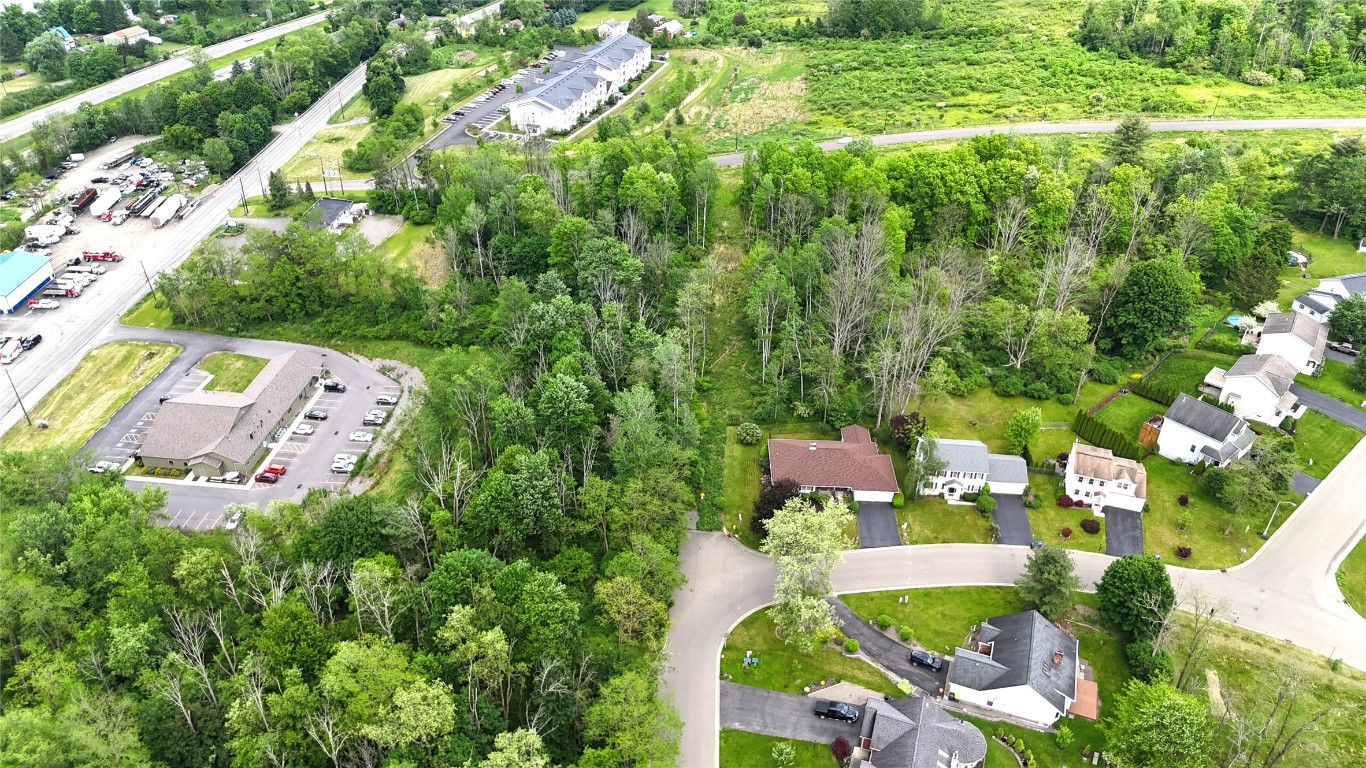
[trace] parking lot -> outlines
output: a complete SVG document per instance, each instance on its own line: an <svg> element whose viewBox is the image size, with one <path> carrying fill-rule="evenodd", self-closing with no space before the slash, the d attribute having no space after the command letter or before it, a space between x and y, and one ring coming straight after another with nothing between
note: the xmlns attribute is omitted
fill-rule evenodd
<svg viewBox="0 0 1366 768"><path fill-rule="evenodd" d="M448 126L428 142L428 148L435 150L457 145L475 145L478 140L465 132L472 127L483 131L506 116L500 109L518 96L516 85L521 85L526 93L537 87L537 78L542 77L543 70L527 67L502 82L506 85L500 92L492 94L488 91L482 92L471 101L461 105L441 120ZM543 58L542 62L551 61L554 75L554 61L561 61L571 52L579 49L557 45L550 56L558 55L555 59ZM514 134L499 134L484 138L518 138ZM464 115L454 115L461 111Z"/></svg>

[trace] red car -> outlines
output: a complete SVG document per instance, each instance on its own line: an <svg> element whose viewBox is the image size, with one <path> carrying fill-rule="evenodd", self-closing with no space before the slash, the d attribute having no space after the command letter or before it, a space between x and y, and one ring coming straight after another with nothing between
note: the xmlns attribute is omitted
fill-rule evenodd
<svg viewBox="0 0 1366 768"><path fill-rule="evenodd" d="M277 483L279 478L278 475L266 472L261 472L254 477L257 482L272 484Z"/></svg>
<svg viewBox="0 0 1366 768"><path fill-rule="evenodd" d="M264 469L263 474L268 474L280 476L286 474L286 466L279 464L271 464Z"/></svg>

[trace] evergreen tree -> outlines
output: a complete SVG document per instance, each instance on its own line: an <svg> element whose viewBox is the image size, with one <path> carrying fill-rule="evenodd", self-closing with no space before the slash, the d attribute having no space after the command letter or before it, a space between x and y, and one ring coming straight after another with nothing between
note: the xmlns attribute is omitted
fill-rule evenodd
<svg viewBox="0 0 1366 768"><path fill-rule="evenodd" d="M286 181L279 171L271 172L268 179L268 198L270 210L280 210L289 206L292 202L292 196Z"/></svg>

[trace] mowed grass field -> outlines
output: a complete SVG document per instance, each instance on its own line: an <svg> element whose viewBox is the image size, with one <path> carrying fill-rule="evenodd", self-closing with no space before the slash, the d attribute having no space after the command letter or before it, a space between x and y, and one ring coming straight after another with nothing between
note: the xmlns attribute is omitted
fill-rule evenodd
<svg viewBox="0 0 1366 768"><path fill-rule="evenodd" d="M309 180L315 182L323 178L323 170L330 172L340 170L343 180L354 180L372 177L372 173L357 173L345 169L342 164L342 152L354 147L371 132L369 123L353 123L345 125L330 126L322 129L308 142L280 170L289 182ZM321 195L324 191L315 185L315 193Z"/></svg>
<svg viewBox="0 0 1366 768"><path fill-rule="evenodd" d="M21 421L0 438L0 450L28 450L53 447L73 449L80 447L122 407L132 396L160 373L182 351L178 345L140 342L114 342L93 349L64 380L35 406L29 405L33 420L45 420L50 424L46 430L32 427Z"/></svg>
<svg viewBox="0 0 1366 768"><path fill-rule="evenodd" d="M612 10L607 2L603 2L592 8L579 13L573 27L577 29L594 29L602 22L613 17L622 22L628 22L635 17L638 9L644 8L651 14L659 14L671 18L677 18L673 12L671 0L644 0L644 2L625 10Z"/></svg>
<svg viewBox="0 0 1366 768"><path fill-rule="evenodd" d="M214 391L243 392L268 363L268 359L229 352L217 352L207 356L198 363L197 368L211 374L213 378L206 384L205 389Z"/></svg>
<svg viewBox="0 0 1366 768"><path fill-rule="evenodd" d="M724 728L720 734L720 764L729 768L838 768L839 764L835 761L829 745L780 738ZM784 743L792 746L795 761L786 764L778 762L773 755L773 747Z"/></svg>
<svg viewBox="0 0 1366 768"><path fill-rule="evenodd" d="M1339 568L1336 578L1339 586L1346 600L1358 614L1366 618L1366 538L1363 538L1346 557Z"/></svg>

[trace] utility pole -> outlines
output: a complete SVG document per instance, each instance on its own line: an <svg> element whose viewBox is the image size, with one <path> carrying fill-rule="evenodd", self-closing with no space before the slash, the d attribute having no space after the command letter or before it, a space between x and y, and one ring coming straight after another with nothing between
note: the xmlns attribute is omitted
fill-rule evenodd
<svg viewBox="0 0 1366 768"><path fill-rule="evenodd" d="M5 369L6 376L13 390L22 412L28 425L32 427L33 423L29 413L23 403L22 398L13 381L8 369Z"/></svg>
<svg viewBox="0 0 1366 768"><path fill-rule="evenodd" d="M148 286L150 292L155 293L155 289L146 270L145 265L140 259L139 261L139 265L141 269Z"/></svg>
<svg viewBox="0 0 1366 768"><path fill-rule="evenodd" d="M239 173L239 187L241 191L243 212L243 216L246 217L250 215L247 205L247 197L246 197L244 184L241 176Z"/></svg>

